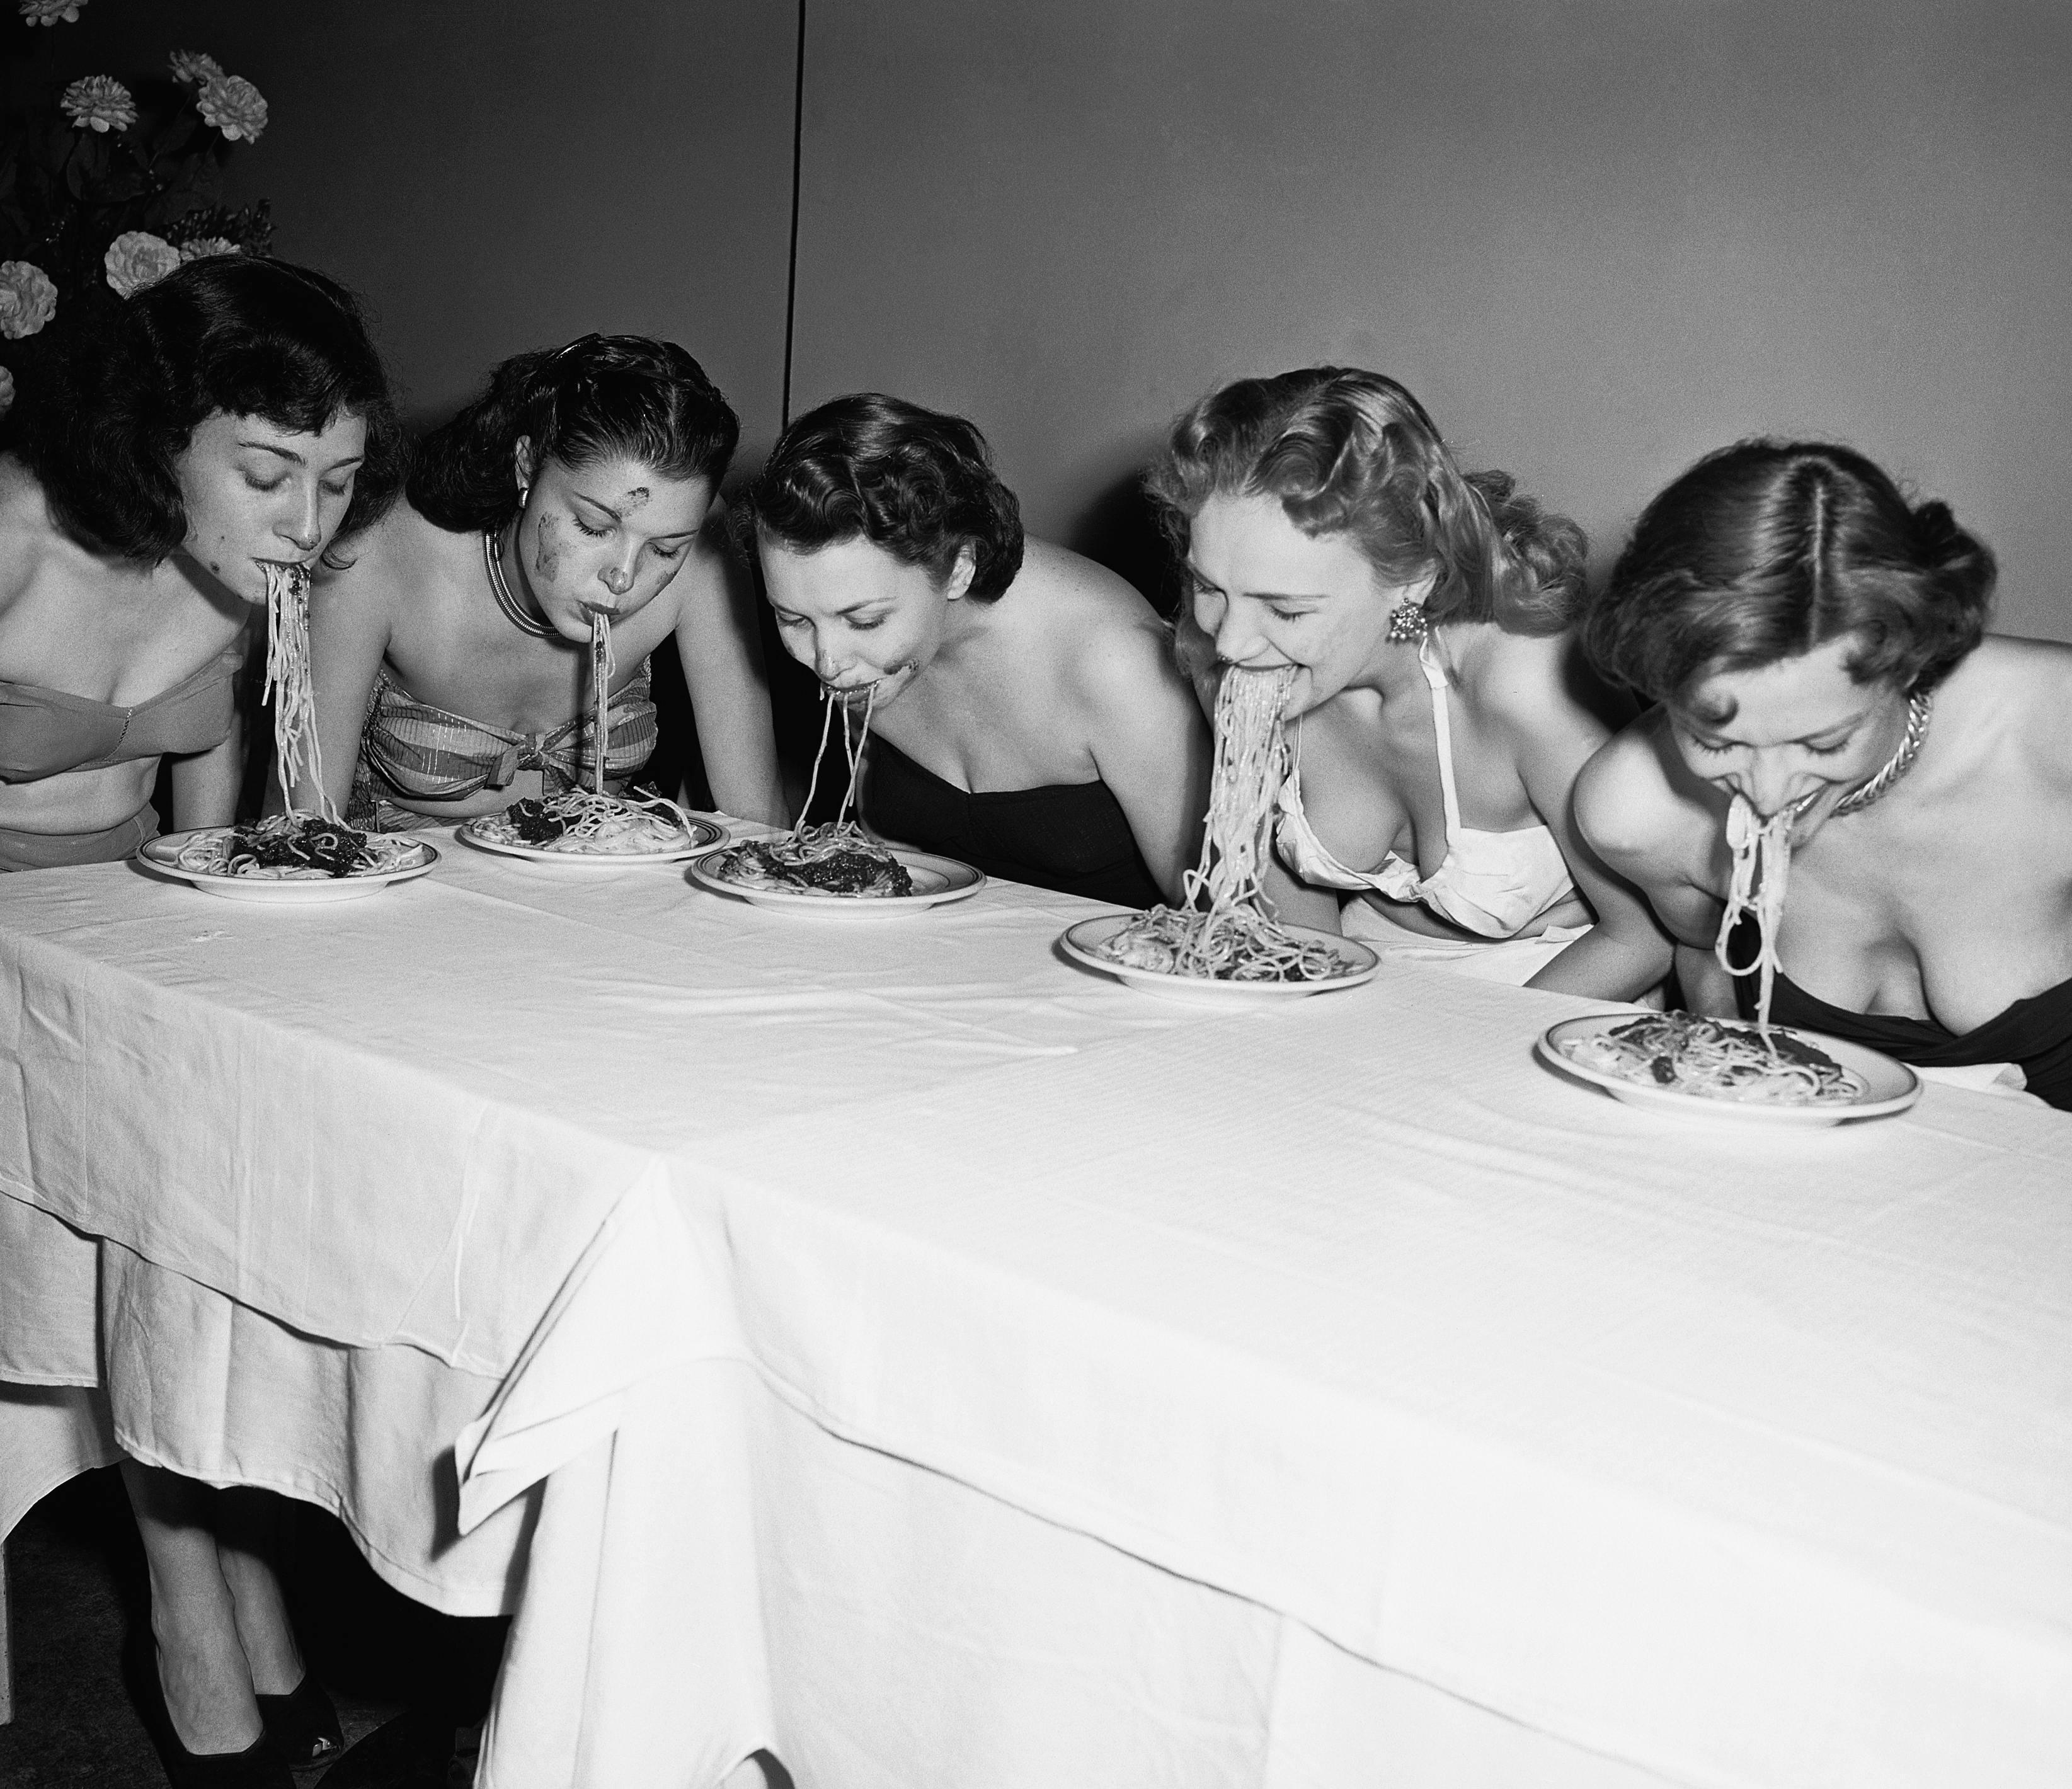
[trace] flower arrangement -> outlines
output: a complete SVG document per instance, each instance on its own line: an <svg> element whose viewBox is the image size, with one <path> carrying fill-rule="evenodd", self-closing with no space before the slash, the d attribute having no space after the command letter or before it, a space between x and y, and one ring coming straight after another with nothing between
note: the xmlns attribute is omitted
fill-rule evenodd
<svg viewBox="0 0 2072 1789"><path fill-rule="evenodd" d="M212 56L187 49L172 51L162 76L124 80L101 72L64 78L57 68L64 39L38 30L76 22L90 0L17 0L21 23L36 35L41 93L10 94L0 134L0 415L12 401L16 381L59 337L104 306L121 302L187 261L212 254L269 252L273 224L265 201L232 211L221 204L223 167L235 146L257 142L269 122L266 100L250 80L227 72Z"/></svg>

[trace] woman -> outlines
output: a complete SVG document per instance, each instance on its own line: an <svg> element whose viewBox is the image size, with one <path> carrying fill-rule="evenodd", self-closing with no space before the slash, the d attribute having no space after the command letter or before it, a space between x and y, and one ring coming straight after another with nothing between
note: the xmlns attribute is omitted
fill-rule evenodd
<svg viewBox="0 0 2072 1789"><path fill-rule="evenodd" d="M319 578L311 606L313 674L325 793L359 824L397 829L454 821L590 783L595 754L588 677L592 612L610 618L618 672L610 690L605 764L609 787L622 791L646 762L657 739L647 658L667 636L677 641L715 805L742 818L786 823L751 595L701 531L738 437L736 417L691 356L674 344L639 337L590 335L556 351L521 354L496 367L483 393L423 442L402 504L356 545L351 564Z"/></svg>
<svg viewBox="0 0 2072 1789"><path fill-rule="evenodd" d="M323 277L277 261L224 256L194 261L132 300L111 338L81 343L51 374L51 389L27 396L23 451L0 458L0 868L25 869L122 858L157 830L150 800L161 759L171 759L175 823L183 828L230 821L242 770L231 686L256 616L264 615L266 563L315 564L335 535L376 516L396 488L400 438L380 367L349 297Z"/></svg>
<svg viewBox="0 0 2072 1789"><path fill-rule="evenodd" d="M161 759L171 759L175 823L182 828L230 822L241 776L231 683L252 632L263 633L269 564L315 565L337 538L379 516L401 476L401 438L381 366L351 298L323 276L279 261L228 256L192 262L130 300L103 335L76 343L27 399L23 453L0 458L0 866L19 870L122 857L157 830L150 800ZM150 1565L152 1627L133 1660L134 1689L174 1781L289 1784L282 1751L303 1762L337 1744L336 1718L302 1664L267 1557L259 1493L214 1491L132 1461L124 1469Z"/></svg>
<svg viewBox="0 0 2072 1789"><path fill-rule="evenodd" d="M742 504L742 532L756 544L770 603L787 652L816 672L832 698L867 714L871 736L862 800L866 821L882 836L961 859L994 876L1137 907L1176 893L1195 853L1207 788L1207 735L1187 687L1170 663L1165 630L1142 597L1120 578L1078 555L1023 535L1017 500L994 473L984 438L969 422L882 394L864 393L827 403L791 424Z"/></svg>
<svg viewBox="0 0 2072 1789"><path fill-rule="evenodd" d="M1570 820L1570 787L1608 732L1576 696L1568 630L1582 600L1584 539L1572 523L1544 515L1501 473L1462 474L1416 399L1395 381L1366 371L1322 368L1227 385L1182 416L1146 481L1191 588L1191 613L1178 644L1208 705L1223 665L1295 670L1285 712L1293 726L1294 767L1281 789L1268 890L1282 919L1386 941L1385 954L1553 990L1624 1000L1648 994L1667 970L1671 948L1638 897L1581 844Z"/></svg>
<svg viewBox="0 0 2072 1789"><path fill-rule="evenodd" d="M1687 950L1679 955L1710 1011L1753 1010L1762 977L1706 975L1734 875L1726 829L1736 803L1746 803L1738 834L1778 816L1790 851L1788 896L1775 936L1743 927L1727 955L1739 969L1775 951L1773 1017L1985 1083L2016 1064L2035 1095L2072 1109L2072 648L1983 635L1996 574L1992 556L1938 501L1910 504L1882 470L1856 452L1826 444L1757 441L1730 447L1696 464L1650 504L1589 619L1585 638L1598 664L1659 705L1600 755L1577 786L1578 819L1597 849L1642 887Z"/></svg>

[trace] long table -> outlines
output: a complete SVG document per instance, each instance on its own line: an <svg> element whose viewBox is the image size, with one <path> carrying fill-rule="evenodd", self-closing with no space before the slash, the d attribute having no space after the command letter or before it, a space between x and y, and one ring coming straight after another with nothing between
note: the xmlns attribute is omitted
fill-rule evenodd
<svg viewBox="0 0 2072 1789"><path fill-rule="evenodd" d="M0 1536L49 1485L122 1449L212 1483L265 1484L335 1511L391 1583L450 1612L516 1614L479 1781L494 1786L713 1783L760 1750L815 1785L2061 1785L2072 1779L2072 1119L1941 1086L1901 1119L1790 1135L1624 1108L1536 1064L1534 1035L1589 1004L1407 968L1355 991L1263 1006L1161 1000L1079 972L1054 947L1087 903L1010 885L926 914L794 917L705 894L667 867L596 872L490 857L450 841L432 876L363 901L289 910L226 903L119 866L0 878Z"/></svg>

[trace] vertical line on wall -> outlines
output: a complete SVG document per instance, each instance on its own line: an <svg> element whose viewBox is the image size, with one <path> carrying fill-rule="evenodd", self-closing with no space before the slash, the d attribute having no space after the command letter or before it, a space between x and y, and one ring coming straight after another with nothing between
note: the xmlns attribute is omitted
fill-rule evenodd
<svg viewBox="0 0 2072 1789"><path fill-rule="evenodd" d="M800 206L807 0L798 0L790 226L781 407L783 425L788 426L791 413L791 382L797 283L799 231Z"/></svg>

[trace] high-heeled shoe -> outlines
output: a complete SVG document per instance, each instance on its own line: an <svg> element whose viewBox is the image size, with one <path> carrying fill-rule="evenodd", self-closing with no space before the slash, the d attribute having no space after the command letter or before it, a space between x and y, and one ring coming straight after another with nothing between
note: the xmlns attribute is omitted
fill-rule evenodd
<svg viewBox="0 0 2072 1789"><path fill-rule="evenodd" d="M159 1671L156 1643L147 1626L140 1626L130 1633L123 1650L124 1673L134 1701L173 1789L294 1789L293 1776L265 1731L252 1746L236 1753L195 1754L187 1750L178 1735L166 1705Z"/></svg>
<svg viewBox="0 0 2072 1789"><path fill-rule="evenodd" d="M325 1762L343 1751L343 1742L341 1725L330 1698L310 1672L306 1671L294 1690L284 1695L257 1694L256 1699L265 1733L291 1769L299 1770Z"/></svg>

